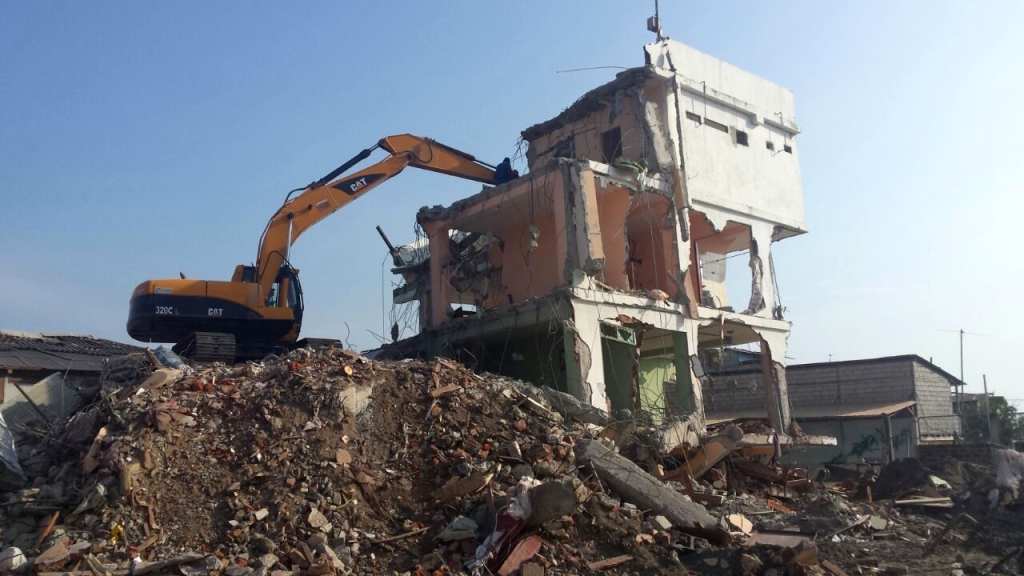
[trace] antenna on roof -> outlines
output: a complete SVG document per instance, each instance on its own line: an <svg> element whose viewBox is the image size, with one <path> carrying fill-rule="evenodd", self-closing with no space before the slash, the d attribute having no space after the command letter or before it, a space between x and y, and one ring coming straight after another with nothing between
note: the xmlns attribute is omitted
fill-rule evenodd
<svg viewBox="0 0 1024 576"><path fill-rule="evenodd" d="M654 33L657 35L657 40L660 41L663 39L658 0L655 0L655 14L647 19L647 30Z"/></svg>

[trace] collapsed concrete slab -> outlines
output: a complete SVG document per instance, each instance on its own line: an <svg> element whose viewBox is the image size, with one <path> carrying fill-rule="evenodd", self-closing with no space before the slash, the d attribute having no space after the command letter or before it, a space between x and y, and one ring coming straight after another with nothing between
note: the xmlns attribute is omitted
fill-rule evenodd
<svg viewBox="0 0 1024 576"><path fill-rule="evenodd" d="M684 531L689 531L713 541L727 541L729 536L719 528L716 521L707 511L705 507L686 498L646 472L636 464L599 441L593 440L582 440L575 448L577 460L594 468L599 477L625 500L641 508L666 517L675 526Z"/></svg>

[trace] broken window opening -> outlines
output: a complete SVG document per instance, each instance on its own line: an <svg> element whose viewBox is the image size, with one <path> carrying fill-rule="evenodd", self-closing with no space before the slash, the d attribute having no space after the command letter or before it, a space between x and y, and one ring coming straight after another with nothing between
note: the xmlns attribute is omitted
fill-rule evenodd
<svg viewBox="0 0 1024 576"><path fill-rule="evenodd" d="M700 301L702 306L731 312L750 313L750 303L752 299L754 277L750 264L751 234L749 226L730 221L721 232L714 231L703 215L697 213L698 217L691 223L697 225L697 230L702 233L694 244L696 252L700 286Z"/></svg>
<svg viewBox="0 0 1024 576"><path fill-rule="evenodd" d="M690 364L685 333L653 328L642 331L639 351L637 384L640 408L651 416L652 420L657 424L682 418L696 410L696 405L690 373Z"/></svg>
<svg viewBox="0 0 1024 576"><path fill-rule="evenodd" d="M689 120L693 121L698 124L698 125L702 123L702 118L700 115L690 112L686 112L686 118Z"/></svg>
<svg viewBox="0 0 1024 576"><path fill-rule="evenodd" d="M485 303L493 294L503 286L501 260L495 262L494 253L504 251L504 241L491 233L480 234L468 232L456 231L450 238L449 245L448 282L452 290L451 307L451 317L474 315L486 308Z"/></svg>
<svg viewBox="0 0 1024 576"><path fill-rule="evenodd" d="M729 133L729 128L725 125L710 119L711 118L705 118L704 124L710 127L721 131L725 133Z"/></svg>
<svg viewBox="0 0 1024 576"><path fill-rule="evenodd" d="M676 293L677 287L671 277L672 263L675 259L674 226L671 222L671 210L670 201L664 197L653 193L643 192L634 195L626 220L625 230L626 236L626 264L625 268L628 285L631 290L645 292L655 289L663 291L673 298Z"/></svg>
<svg viewBox="0 0 1024 576"><path fill-rule="evenodd" d="M635 401L634 390L636 381L638 352L636 342L636 332L626 327L601 322L601 338L603 369L605 382L605 392L611 411L636 409L637 405Z"/></svg>
<svg viewBox="0 0 1024 576"><path fill-rule="evenodd" d="M737 144L744 146L748 146L748 134L744 131L736 130L736 140Z"/></svg>
<svg viewBox="0 0 1024 576"><path fill-rule="evenodd" d="M612 164L616 158L622 156L622 139L621 130L618 126L602 133L602 147L603 161L608 164Z"/></svg>

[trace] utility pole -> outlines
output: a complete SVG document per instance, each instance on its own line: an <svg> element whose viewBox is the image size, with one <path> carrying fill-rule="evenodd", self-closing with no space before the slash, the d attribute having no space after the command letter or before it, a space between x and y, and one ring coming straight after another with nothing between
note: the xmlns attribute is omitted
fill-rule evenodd
<svg viewBox="0 0 1024 576"><path fill-rule="evenodd" d="M954 404L956 409L956 413L960 415L962 420L962 410L963 388L965 384L964 379L964 335L987 337L983 334L979 334L965 331L961 328L956 330L949 330L941 329L938 331L947 332L955 332L959 334L960 377L959 383L954 385L955 393L954 392L955 399Z"/></svg>
<svg viewBox="0 0 1024 576"><path fill-rule="evenodd" d="M988 431L989 441L994 443L998 443L998 440L993 433L991 413L989 395L987 385L987 376L983 374L983 382L985 398L985 403L986 419Z"/></svg>
<svg viewBox="0 0 1024 576"><path fill-rule="evenodd" d="M963 392L962 388L964 383L964 368L963 353L964 331L961 327L959 331L960 359L960 383L957 387L957 403L958 413L960 413L962 419L962 396Z"/></svg>

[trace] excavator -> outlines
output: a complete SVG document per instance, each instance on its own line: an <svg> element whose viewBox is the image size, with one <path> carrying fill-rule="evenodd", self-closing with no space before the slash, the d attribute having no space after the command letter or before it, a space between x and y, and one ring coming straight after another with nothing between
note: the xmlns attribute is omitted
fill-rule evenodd
<svg viewBox="0 0 1024 576"><path fill-rule="evenodd" d="M496 168L469 154L427 138L405 134L385 137L309 186L291 191L268 223L262 235L255 265L237 265L230 281L213 281L189 279L182 274L180 279L148 280L138 285L131 295L127 331L132 338L145 342L173 342L175 352L198 360L232 362L236 360L263 358L266 354L325 341L314 339L298 340L304 310L303 297L297 269L290 262L291 247L301 234L333 213L401 172L409 166L488 184L496 184ZM378 149L388 152L388 156L372 166L351 174L346 173Z"/></svg>

